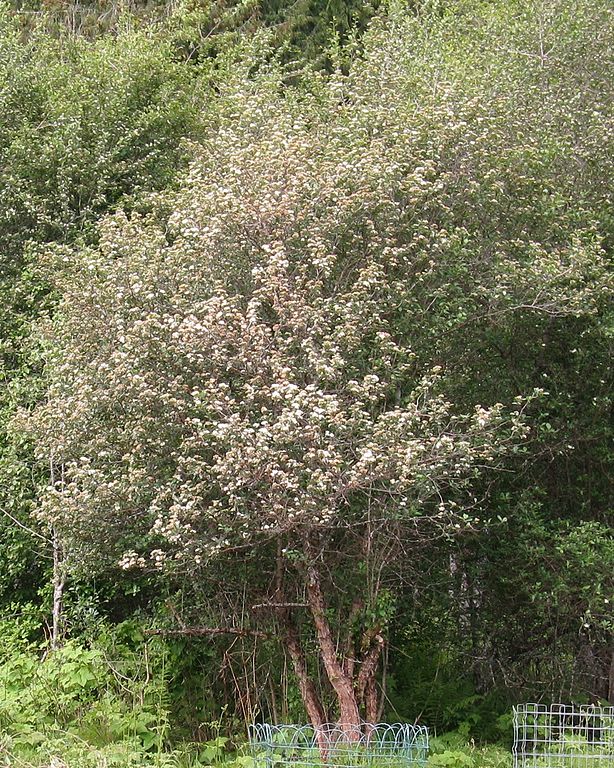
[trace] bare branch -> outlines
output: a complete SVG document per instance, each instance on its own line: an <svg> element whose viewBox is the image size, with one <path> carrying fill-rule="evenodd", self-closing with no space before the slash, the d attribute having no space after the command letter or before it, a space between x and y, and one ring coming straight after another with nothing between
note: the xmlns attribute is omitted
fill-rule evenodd
<svg viewBox="0 0 614 768"><path fill-rule="evenodd" d="M255 637L265 639L269 639L273 636L269 633L251 629L232 627L187 627L179 629L168 629L162 628L145 630L143 634L158 636L210 636L231 635L241 637Z"/></svg>

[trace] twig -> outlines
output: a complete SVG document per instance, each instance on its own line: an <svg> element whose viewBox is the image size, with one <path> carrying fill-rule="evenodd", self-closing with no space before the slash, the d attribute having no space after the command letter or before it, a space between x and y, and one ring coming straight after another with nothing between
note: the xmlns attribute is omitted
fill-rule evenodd
<svg viewBox="0 0 614 768"><path fill-rule="evenodd" d="M163 629L165 628L144 630L144 635L177 636L204 636L227 635L233 635L241 637L257 637L267 639L271 637L272 634L256 630L232 627L187 627L179 629Z"/></svg>

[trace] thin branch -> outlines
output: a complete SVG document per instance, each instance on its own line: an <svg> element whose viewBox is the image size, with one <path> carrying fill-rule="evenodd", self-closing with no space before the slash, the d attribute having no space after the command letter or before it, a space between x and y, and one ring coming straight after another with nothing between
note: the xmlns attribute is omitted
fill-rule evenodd
<svg viewBox="0 0 614 768"><path fill-rule="evenodd" d="M30 528L24 524L12 515L6 510L0 508L0 513L4 514L8 518L19 527L28 533L37 538L45 542L46 544L51 545L53 544L52 540L51 540L34 530Z"/></svg>
<svg viewBox="0 0 614 768"><path fill-rule="evenodd" d="M162 628L156 629L144 630L144 635L175 636L203 636L232 635L240 637L256 637L266 639L272 638L272 634L256 630L232 627L186 627L179 629L166 629Z"/></svg>

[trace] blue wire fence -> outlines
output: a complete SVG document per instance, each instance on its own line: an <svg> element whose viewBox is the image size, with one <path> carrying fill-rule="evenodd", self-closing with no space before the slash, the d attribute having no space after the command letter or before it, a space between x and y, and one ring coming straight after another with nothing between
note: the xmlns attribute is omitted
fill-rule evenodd
<svg viewBox="0 0 614 768"><path fill-rule="evenodd" d="M400 723L392 724L363 724L359 726L346 726L330 723L316 728L306 725L285 725L255 724L249 728L249 738L251 753L257 768L319 768L323 766L337 768L417 768L425 765L429 746L427 727Z"/></svg>

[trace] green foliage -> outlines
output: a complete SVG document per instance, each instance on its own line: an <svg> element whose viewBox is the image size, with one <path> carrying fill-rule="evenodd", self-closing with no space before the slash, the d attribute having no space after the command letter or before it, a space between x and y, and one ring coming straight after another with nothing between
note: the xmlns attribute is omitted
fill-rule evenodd
<svg viewBox="0 0 614 768"><path fill-rule="evenodd" d="M288 59L296 61L306 58L321 67L330 67L334 62L334 52L364 32L368 23L375 13L380 4L379 0L368 1L360 0L300 0L296 3L285 0L260 0L261 14L264 22L280 30Z"/></svg>
<svg viewBox="0 0 614 768"><path fill-rule="evenodd" d="M80 37L56 39L47 33L44 23L34 25L26 39L21 35L18 19L3 5L0 11L0 532L0 604L12 600L41 601L40 589L47 577L50 558L48 533L32 516L38 486L47 482L48 467L39 472L34 466L31 443L15 433L8 425L18 404L29 406L41 398L41 359L28 341L33 321L52 311L56 298L40 265L40 250L45 244L96 240L96 219L119 204L131 209L143 193L167 187L187 155L182 141L197 132L198 110L204 106L206 90L197 72L176 63L172 43L157 36L155 30L139 31L127 26L115 34L90 43Z"/></svg>
<svg viewBox="0 0 614 768"><path fill-rule="evenodd" d="M35 641L40 627L41 618L39 609L35 605L22 601L8 604L0 616L0 664L9 661L15 654L19 655Z"/></svg>
<svg viewBox="0 0 614 768"><path fill-rule="evenodd" d="M447 750L437 754L431 755L428 761L428 765L434 768L474 768L474 763L470 756L465 753L458 751Z"/></svg>
<svg viewBox="0 0 614 768"><path fill-rule="evenodd" d="M341 62L348 63L352 51L356 52L357 44L380 5L380 0L365 2L361 0L227 0L208 2L201 0L185 0L174 8L164 27L176 47L178 55L193 63L223 57L229 48L242 47L250 38L262 45L262 58L273 55L287 63L291 72L300 71L303 67L329 70Z"/></svg>
<svg viewBox="0 0 614 768"><path fill-rule="evenodd" d="M41 462L52 454L66 475L43 495L43 514L62 531L75 567L121 565L191 575L209 595L210 615L241 604L268 604L280 568L291 602L299 604L321 561L329 593L320 614L341 634L345 619L363 618L364 654L381 636L398 603L375 573L400 588L407 554L416 566L410 577L418 590L424 561L450 571L443 582L462 599L455 600L459 630L469 630L471 656L483 650L475 597L493 558L479 551L496 525L480 496L503 500L510 482L493 480L487 466L503 467L518 477L526 452L554 446L555 420L522 403L541 383L542 364L559 372L547 332L569 341L578 329L601 323L612 291L607 256L607 105L594 96L608 81L604 38L594 33L608 26L606 7L593 2L545 16L540 3L524 7L466 3L454 13L394 11L365 37L365 52L346 75L305 76L300 88L285 85L286 71L275 66L252 69L248 62L228 75L180 189L158 195L149 209L107 217L90 247L54 250L50 265L62 297L59 310L40 332L50 394L31 422ZM445 717L468 732L478 723L486 670L475 670L475 679ZM494 365L505 349L524 330L532 343L521 376ZM334 576L348 569L366 608L355 612ZM521 409L534 421L536 437L528 442ZM498 521L504 531L523 519L516 503L512 522ZM549 392L541 392L553 414L562 408ZM223 599L211 586L225 569ZM315 637L300 618L303 643ZM456 553L449 544L455 536L465 536ZM101 528L108 546L99 549Z"/></svg>
<svg viewBox="0 0 614 768"><path fill-rule="evenodd" d="M399 716L411 721L418 717L427 724L438 734L445 734L444 743L451 748L472 739L480 743L487 742L509 741L511 722L502 722L511 705L510 694L502 687L493 687L482 693L477 689L475 676L467 668L457 646L452 645L449 639L454 630L453 625L430 624L427 617L437 607L429 606L414 625L401 619L399 623L403 626L403 636L393 635L393 642L398 648L391 670L388 692L390 703L390 717ZM448 609L440 603L442 612Z"/></svg>
<svg viewBox="0 0 614 768"><path fill-rule="evenodd" d="M20 652L13 650L0 667L0 721L3 732L14 749L25 755L30 749L34 753L43 745L59 737L68 741L85 742L97 748L128 740L143 750L160 747L167 735L168 714L165 710L166 684L162 652L151 642L146 655L132 651L108 635L101 638L96 647L86 648L74 642L67 643L62 649L41 659L35 648L25 648Z"/></svg>
<svg viewBox="0 0 614 768"><path fill-rule="evenodd" d="M442 748L436 741L433 745L433 753L428 757L427 766L432 768L511 768L512 762L512 757L509 751L493 747L482 747L478 748L462 743L458 744L456 748Z"/></svg>
<svg viewBox="0 0 614 768"><path fill-rule="evenodd" d="M129 31L91 43L78 39L58 42L38 31L25 45L17 36L11 19L5 12L2 24L2 89L0 93L0 109L5 117L0 138L2 162L0 235L4 254L22 249L25 241L69 241L78 236L91 234L94 220L121 200L125 206L139 192L167 186L185 154L180 141L193 130L196 109L200 104L194 71L174 63L169 45L151 32Z"/></svg>

